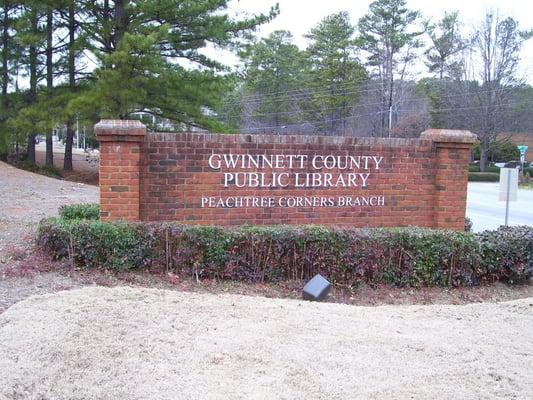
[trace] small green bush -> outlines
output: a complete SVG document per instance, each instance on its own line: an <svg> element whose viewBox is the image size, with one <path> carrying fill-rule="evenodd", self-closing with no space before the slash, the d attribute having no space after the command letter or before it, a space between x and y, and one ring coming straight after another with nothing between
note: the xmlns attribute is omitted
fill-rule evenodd
<svg viewBox="0 0 533 400"><path fill-rule="evenodd" d="M499 182L499 175L498 173L488 172L469 172L468 177L468 181L473 182Z"/></svg>
<svg viewBox="0 0 533 400"><path fill-rule="evenodd" d="M95 220L99 219L99 204L95 203L89 204L77 204L61 206L59 209L59 214L62 218L67 220L78 219L82 219Z"/></svg>
<svg viewBox="0 0 533 400"><path fill-rule="evenodd" d="M533 276L533 228L528 226L508 227L501 226L498 230L492 231L487 231L477 234L478 241L480 245L482 270L484 275L484 279L493 281L500 280L512 283L518 283L526 281Z"/></svg>
<svg viewBox="0 0 533 400"><path fill-rule="evenodd" d="M51 251L55 259L71 258L78 265L82 267L111 269L118 271L144 267L150 263L151 244L146 235L146 231L142 225L132 225L124 223L105 223L94 220L52 218L41 221L38 231L38 240L40 244Z"/></svg>

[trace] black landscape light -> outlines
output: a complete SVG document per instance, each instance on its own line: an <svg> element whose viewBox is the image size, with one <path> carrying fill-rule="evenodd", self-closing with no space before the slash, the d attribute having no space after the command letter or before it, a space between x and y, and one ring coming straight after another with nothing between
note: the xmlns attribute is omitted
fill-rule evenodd
<svg viewBox="0 0 533 400"><path fill-rule="evenodd" d="M320 301L326 297L329 292L331 287L331 283L318 273L311 280L307 282L303 289L303 299L313 301Z"/></svg>

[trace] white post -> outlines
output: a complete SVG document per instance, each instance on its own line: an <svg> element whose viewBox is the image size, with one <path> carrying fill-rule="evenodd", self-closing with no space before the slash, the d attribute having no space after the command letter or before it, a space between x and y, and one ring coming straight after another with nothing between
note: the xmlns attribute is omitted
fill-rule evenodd
<svg viewBox="0 0 533 400"><path fill-rule="evenodd" d="M76 145L78 149L80 148L79 127L79 123L78 116L76 116L76 137L77 143Z"/></svg>
<svg viewBox="0 0 533 400"><path fill-rule="evenodd" d="M388 123L389 122L388 126L389 128L389 132L388 136L389 138L391 137L392 121L392 106L390 106L389 109L389 119Z"/></svg>
<svg viewBox="0 0 533 400"><path fill-rule="evenodd" d="M511 175L511 169L509 168L507 172L507 183L506 202L505 222L505 226L508 226L509 205L510 195Z"/></svg>

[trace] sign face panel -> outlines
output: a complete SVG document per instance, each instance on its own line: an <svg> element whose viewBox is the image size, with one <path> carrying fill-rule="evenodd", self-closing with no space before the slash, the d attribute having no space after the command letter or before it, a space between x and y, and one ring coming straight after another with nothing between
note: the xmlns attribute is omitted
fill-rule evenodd
<svg viewBox="0 0 533 400"><path fill-rule="evenodd" d="M340 155L328 154L324 155L290 154L250 154L212 153L207 160L209 168L216 174L220 175L222 187L237 191L241 189L303 189L302 196L286 196L282 194L275 196L201 196L200 203L202 208L295 207L359 207L363 206L376 207L385 205L385 195L368 195L372 180L371 176L380 172L380 168L384 165L384 157L379 155ZM342 196L336 195L306 195L306 190L348 188L351 194Z"/></svg>
<svg viewBox="0 0 533 400"><path fill-rule="evenodd" d="M528 146L524 145L518 145L517 147L519 150L521 155L523 155L527 152L528 148Z"/></svg>
<svg viewBox="0 0 533 400"><path fill-rule="evenodd" d="M181 134L157 133L148 135L143 145L143 159L140 176L140 219L147 221L171 220L191 224L237 225L312 224L344 226L451 226L463 230L466 200L467 168L471 143L448 144L440 151L431 140L337 137L250 135ZM442 218L435 213L436 201L444 203ZM458 140L453 134L449 140ZM449 192L454 194L444 200Z"/></svg>
<svg viewBox="0 0 533 400"><path fill-rule="evenodd" d="M507 201L507 199L510 201L517 201L518 181L518 176L519 170L516 168L501 168L500 171L499 199L499 201Z"/></svg>

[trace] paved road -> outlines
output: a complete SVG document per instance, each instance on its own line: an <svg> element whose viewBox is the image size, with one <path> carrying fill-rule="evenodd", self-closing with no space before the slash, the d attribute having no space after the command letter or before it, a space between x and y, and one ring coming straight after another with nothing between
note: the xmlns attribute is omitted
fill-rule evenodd
<svg viewBox="0 0 533 400"><path fill-rule="evenodd" d="M495 229L504 224L505 218L505 202L498 200L499 183L470 182L468 186L467 209L466 216L470 218L473 222L473 230L477 232L489 229ZM533 190L519 189L517 202L510 202L509 213L509 225L529 225L533 226Z"/></svg>

